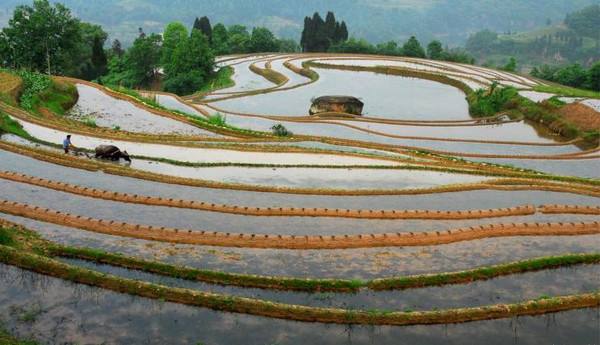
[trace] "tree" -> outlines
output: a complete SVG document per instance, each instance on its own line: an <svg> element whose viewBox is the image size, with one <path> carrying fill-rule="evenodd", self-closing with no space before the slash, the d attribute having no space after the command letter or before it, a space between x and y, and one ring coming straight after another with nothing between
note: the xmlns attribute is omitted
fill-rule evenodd
<svg viewBox="0 0 600 345"><path fill-rule="evenodd" d="M206 36L209 42L212 42L212 29L209 18L205 16L204 16L200 18L200 19L196 18L193 28L198 30Z"/></svg>
<svg viewBox="0 0 600 345"><path fill-rule="evenodd" d="M265 28L261 27L257 27L253 29L249 44L249 52L276 52L279 48L278 43L275 37L272 32Z"/></svg>
<svg viewBox="0 0 600 345"><path fill-rule="evenodd" d="M160 35L154 34L139 36L134 42L133 45L128 51L126 57L126 64L128 73L127 80L129 86L149 86L156 78L161 56L161 45L162 40Z"/></svg>
<svg viewBox="0 0 600 345"><path fill-rule="evenodd" d="M80 40L75 43L72 49L61 54L57 61L59 65L62 65L62 73L84 79L89 80L94 80L106 72L106 68L107 60L104 48L108 35L99 25L95 25L83 22L80 22Z"/></svg>
<svg viewBox="0 0 600 345"><path fill-rule="evenodd" d="M466 48L469 52L479 54L488 54L493 51L496 46L498 42L498 34L489 30L484 30L478 32L474 34L469 37L466 44Z"/></svg>
<svg viewBox="0 0 600 345"><path fill-rule="evenodd" d="M102 37L96 36L94 40L92 51L91 62L92 63L93 75L89 75L88 77L91 81L103 75L107 72L107 58L104 49L104 41Z"/></svg>
<svg viewBox="0 0 600 345"><path fill-rule="evenodd" d="M561 84L570 86L575 87L581 87L585 83L587 78L588 78L587 73L580 64L573 64L557 71L555 75L556 80L555 81Z"/></svg>
<svg viewBox="0 0 600 345"><path fill-rule="evenodd" d="M385 55L394 56L399 55L399 53L398 44L394 41L389 41L387 42L378 44L376 47L376 53L381 55Z"/></svg>
<svg viewBox="0 0 600 345"><path fill-rule="evenodd" d="M600 61L598 62L597 62L592 66L588 72L587 81L587 85L589 89L597 91L600 91Z"/></svg>
<svg viewBox="0 0 600 345"><path fill-rule="evenodd" d="M376 48L372 46L369 42L363 39L358 40L354 38L351 38L347 40L331 46L329 49L330 52L347 53L372 54L376 53Z"/></svg>
<svg viewBox="0 0 600 345"><path fill-rule="evenodd" d="M180 42L173 53L173 58L170 64L165 67L165 90L181 94L193 93L200 88L208 76L212 73L214 66L214 57L208 41L205 35L197 29L193 29L190 38Z"/></svg>
<svg viewBox="0 0 600 345"><path fill-rule="evenodd" d="M250 43L250 35L247 30L245 26L239 25L234 25L228 28L228 43L229 53L243 53L248 52L249 47Z"/></svg>
<svg viewBox="0 0 600 345"><path fill-rule="evenodd" d="M515 58L513 57L511 57L506 65L503 66L502 69L509 72L515 72L517 68L517 62Z"/></svg>
<svg viewBox="0 0 600 345"><path fill-rule="evenodd" d="M330 11L326 13L326 17L323 29L325 36L329 38L331 42L335 42L336 24L337 24L334 13Z"/></svg>
<svg viewBox="0 0 600 345"><path fill-rule="evenodd" d="M170 64L173 57L174 51L178 44L188 38L188 30L182 23L178 22L174 22L167 25L163 35L163 39L161 59L161 64L164 66Z"/></svg>
<svg viewBox="0 0 600 345"><path fill-rule="evenodd" d="M430 59L437 60L441 60L443 57L444 50L440 41L436 40L434 40L429 43L427 47L427 55Z"/></svg>
<svg viewBox="0 0 600 345"><path fill-rule="evenodd" d="M402 48L402 52L404 56L413 57L424 58L426 57L425 52L419 41L417 40L415 36L411 36L409 40L404 44Z"/></svg>
<svg viewBox="0 0 600 345"><path fill-rule="evenodd" d="M281 39L277 41L278 45L278 51L280 52L291 53L295 53L300 51L300 47L296 41L292 39Z"/></svg>
<svg viewBox="0 0 600 345"><path fill-rule="evenodd" d="M66 65L59 61L61 57L68 56L81 39L79 20L73 18L69 9L60 4L51 5L47 0L34 0L33 6L23 5L17 6L7 26L2 31L3 49L8 52L7 60L15 67L27 68L45 72L49 74L63 71Z"/></svg>
<svg viewBox="0 0 600 345"><path fill-rule="evenodd" d="M566 16L565 23L569 28L575 31L581 35L593 38L600 41L600 5L593 5L585 8L578 12L572 13Z"/></svg>
<svg viewBox="0 0 600 345"><path fill-rule="evenodd" d="M305 17L304 22L304 27L302 32L300 44L304 52L322 52L327 51L332 44L335 45L348 39L348 32L345 22L340 23L336 21L335 16L333 12L328 12L325 21L323 20L318 12L315 12L312 17Z"/></svg>
<svg viewBox="0 0 600 345"><path fill-rule="evenodd" d="M314 12L312 19L312 27L314 31L311 36L312 38L311 47L311 51L319 52L326 51L329 45L329 37L327 37L325 27L325 23L324 21L318 12Z"/></svg>
<svg viewBox="0 0 600 345"><path fill-rule="evenodd" d="M228 37L229 33L224 25L219 23L213 27L212 36L212 40L211 45L216 56L217 55L224 55L229 53L228 41Z"/></svg>
<svg viewBox="0 0 600 345"><path fill-rule="evenodd" d="M117 39L115 39L112 44L111 51L112 54L119 57L122 57L124 53L121 42Z"/></svg>
<svg viewBox="0 0 600 345"><path fill-rule="evenodd" d="M346 21L342 21L340 26L339 41L345 41L348 39L349 35L346 23L344 22Z"/></svg>

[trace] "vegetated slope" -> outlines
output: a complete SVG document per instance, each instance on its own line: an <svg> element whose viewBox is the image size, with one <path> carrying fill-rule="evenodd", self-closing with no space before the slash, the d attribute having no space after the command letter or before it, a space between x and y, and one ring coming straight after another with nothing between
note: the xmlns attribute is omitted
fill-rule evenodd
<svg viewBox="0 0 600 345"><path fill-rule="evenodd" d="M469 34L485 28L501 32L530 30L543 25L549 19L555 22L563 19L565 14L596 3L598 0L506 0L429 0L425 1L409 0L330 0L325 2L316 0L290 0L284 2L280 0L132 0L126 1L114 0L98 1L76 0L60 0L84 20L99 23L106 27L111 35L129 43L136 35L138 27L143 27L148 32L159 31L170 21L178 20L191 24L196 16L207 15L214 22L223 22L227 24L259 25L268 27L280 36L298 38L302 29L303 17L316 11L325 12L332 9L338 17L348 22L351 35L377 42L387 40L404 40L411 35L416 35L421 39L428 40L435 36L451 44L463 44ZM0 26L6 23L14 7L26 0L5 0L0 3Z"/></svg>
<svg viewBox="0 0 600 345"><path fill-rule="evenodd" d="M491 30L483 30L471 36L466 43L466 48L468 52L476 57L479 61L494 65L502 65L512 57L516 57L520 66L531 67L543 64L557 65L561 64L578 63L589 66L600 59L600 3L566 14L564 18L557 22L548 21L543 25L533 30L516 32L512 31L495 32Z"/></svg>

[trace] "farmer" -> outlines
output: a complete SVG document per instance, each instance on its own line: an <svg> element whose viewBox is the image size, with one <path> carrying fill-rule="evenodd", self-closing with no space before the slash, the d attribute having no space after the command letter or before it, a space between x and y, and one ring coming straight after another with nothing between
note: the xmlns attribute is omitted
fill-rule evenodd
<svg viewBox="0 0 600 345"><path fill-rule="evenodd" d="M71 142L71 136L69 133L63 141L63 147L65 154L68 154L70 149L74 149L75 147Z"/></svg>

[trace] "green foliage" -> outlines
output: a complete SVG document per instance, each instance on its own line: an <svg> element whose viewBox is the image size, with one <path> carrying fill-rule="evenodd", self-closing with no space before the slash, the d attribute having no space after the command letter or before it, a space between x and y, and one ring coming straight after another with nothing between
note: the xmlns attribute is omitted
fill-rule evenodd
<svg viewBox="0 0 600 345"><path fill-rule="evenodd" d="M7 114L0 113L0 133L9 133L17 135L24 138L30 138L29 134L24 130L20 124L11 118Z"/></svg>
<svg viewBox="0 0 600 345"><path fill-rule="evenodd" d="M190 37L182 40L178 44L173 53L172 59L164 66L165 73L164 88L167 91L182 95L194 93L202 87L209 75L211 75L214 67L214 58L208 42L206 36L196 29L193 29Z"/></svg>
<svg viewBox="0 0 600 345"><path fill-rule="evenodd" d="M223 55L228 54L229 50L228 43L228 32L226 27L221 23L219 23L214 26L212 33L212 37L211 46L213 50L215 55Z"/></svg>
<svg viewBox="0 0 600 345"><path fill-rule="evenodd" d="M503 64L510 56L514 56L524 65L536 66L543 63L550 64L577 63L588 65L592 62L597 60L600 55L600 37L598 33L600 29L600 5L593 5L573 14L567 14L565 21L566 26L562 23L528 32L517 34L508 32L503 35L487 30L476 33L469 38L466 46L468 51L483 60L487 60L491 64Z"/></svg>
<svg viewBox="0 0 600 345"><path fill-rule="evenodd" d="M32 340L24 340L13 337L5 330L4 329L0 329L0 345L38 345L38 343Z"/></svg>
<svg viewBox="0 0 600 345"><path fill-rule="evenodd" d="M565 86L557 85L538 85L534 87L535 91L543 92L552 93L563 96L570 97L598 98L600 98L600 92L579 89Z"/></svg>
<svg viewBox="0 0 600 345"><path fill-rule="evenodd" d="M300 44L304 52L325 52L329 50L330 46L340 44L348 39L348 31L345 21L340 22L336 21L335 16L333 12L328 12L326 16L326 20L323 20L319 13L315 12L312 17L305 17L304 22L304 27L302 32Z"/></svg>
<svg viewBox="0 0 600 345"><path fill-rule="evenodd" d="M363 39L357 39L352 37L352 38L334 45L329 48L330 52L344 53L367 54L376 54L378 50L367 41ZM388 51L388 53L394 53L389 51Z"/></svg>
<svg viewBox="0 0 600 345"><path fill-rule="evenodd" d="M164 66L170 64L173 59L174 52L177 46L183 41L187 39L188 35L188 30L182 23L178 22L175 22L168 24L164 31L163 36L163 40L161 58L161 64Z"/></svg>
<svg viewBox="0 0 600 345"><path fill-rule="evenodd" d="M222 126L220 127L226 126L226 117L223 115L219 113L218 113L209 117L209 123L210 123L217 126Z"/></svg>
<svg viewBox="0 0 600 345"><path fill-rule="evenodd" d="M531 72L532 76L576 88L582 88L596 91L600 91L600 61L594 64L589 70L584 69L581 65L577 64L570 65L563 67L555 67L547 65L544 65L539 68L534 68Z"/></svg>
<svg viewBox="0 0 600 345"><path fill-rule="evenodd" d="M94 80L106 73L107 69L107 56L104 50L104 45L108 36L100 26L82 22L80 24L81 36L81 40L77 42L75 48L70 55L70 60L64 72L67 75L89 80Z"/></svg>
<svg viewBox="0 0 600 345"><path fill-rule="evenodd" d="M3 227L0 227L0 245L9 246L11 246L15 244L15 240L13 235L14 231L12 229L8 229ZM1 122L1 117L0 120Z"/></svg>
<svg viewBox="0 0 600 345"><path fill-rule="evenodd" d="M15 69L20 68L31 70L44 71L49 74L66 70L72 61L68 58L77 48L77 43L81 41L81 30L79 20L73 18L69 9L60 4L51 5L48 0L34 0L33 6L21 5L16 7L8 24L2 31L0 38L0 46L5 60L0 62Z"/></svg>
<svg viewBox="0 0 600 345"><path fill-rule="evenodd" d="M427 55L429 59L437 60L441 60L442 59L444 50L440 41L436 40L434 40L429 43L427 47Z"/></svg>
<svg viewBox="0 0 600 345"><path fill-rule="evenodd" d="M226 66L221 68L215 73L211 74L207 80L204 84L198 91L204 93L220 89L231 87L235 85L235 84L231 77L232 77L234 73L234 69L230 66Z"/></svg>
<svg viewBox="0 0 600 345"><path fill-rule="evenodd" d="M279 137L288 137L293 136L293 133L286 128L286 127L281 124L277 124L273 126L272 125L271 129L274 135L275 135Z"/></svg>
<svg viewBox="0 0 600 345"><path fill-rule="evenodd" d="M357 39L353 37L347 40L331 46L329 49L330 52L343 53L368 54L374 54L392 56L413 56L405 54L404 49L398 45L395 41L391 41L380 43L375 46L363 39ZM475 64L475 59L463 50L458 48L450 49L442 49L440 41L432 41L428 47L430 58L440 60L472 64ZM416 39L407 41L405 45L409 47L410 54L416 54L412 50L416 49L419 55L423 49L422 46L419 50L420 44Z"/></svg>
<svg viewBox="0 0 600 345"><path fill-rule="evenodd" d="M260 27L255 27L252 32L251 37L249 43L249 52L275 52L279 50L279 45L276 38L268 29Z"/></svg>
<svg viewBox="0 0 600 345"><path fill-rule="evenodd" d="M592 37L596 39L596 40L600 40L599 34L600 26L600 5L596 4L596 5L589 6L581 10L567 15L565 19L565 24L570 28L576 32L583 36Z"/></svg>
<svg viewBox="0 0 600 345"><path fill-rule="evenodd" d="M389 42L385 42L377 44L375 48L376 49L376 53L382 55L387 55L391 56L400 55L401 51L398 45L395 41L387 41Z"/></svg>
<svg viewBox="0 0 600 345"><path fill-rule="evenodd" d="M187 73L182 73L167 77L163 83L163 88L165 91L173 93L179 95L184 95L191 94L201 89L204 84L205 76L202 72L197 70L194 70Z"/></svg>
<svg viewBox="0 0 600 345"><path fill-rule="evenodd" d="M300 51L300 47L298 43L295 40L291 39L279 39L277 43L278 45L278 50L279 52L288 53L296 53Z"/></svg>
<svg viewBox="0 0 600 345"><path fill-rule="evenodd" d="M76 101L77 97L77 90L72 84L53 82L51 78L46 75L27 71L17 72L23 81L23 91L19 101L22 108L31 112L37 113L40 107L47 108L56 114L63 115L65 111L71 108Z"/></svg>
<svg viewBox="0 0 600 345"><path fill-rule="evenodd" d="M21 107L27 110L31 111L35 111L35 106L37 102L37 96L41 93L49 88L52 84L51 78L46 75L40 74L35 72L23 71L18 71L18 75L22 78L23 82L23 90L22 94L20 98L20 103Z"/></svg>
<svg viewBox="0 0 600 345"><path fill-rule="evenodd" d="M470 113L476 117L485 117L492 116L505 109L511 100L512 101L519 91L511 87L498 87L498 84L494 83L488 90L480 89L470 94L469 97Z"/></svg>
<svg viewBox="0 0 600 345"><path fill-rule="evenodd" d="M91 116L87 116L83 118L82 117L81 122L85 125L89 127L96 128L97 126L97 125L94 118L90 117Z"/></svg>
<svg viewBox="0 0 600 345"><path fill-rule="evenodd" d="M161 55L160 47L162 40L160 35L152 34L148 36L144 35L135 40L133 45L128 51L125 60L128 70L129 84L136 86L147 86L156 79L158 69Z"/></svg>
<svg viewBox="0 0 600 345"><path fill-rule="evenodd" d="M197 17L193 25L193 29L195 29L201 32L206 37L209 42L212 42L213 30L211 26L210 21L207 16L204 16L199 19Z"/></svg>
<svg viewBox="0 0 600 345"><path fill-rule="evenodd" d="M135 87L148 86L156 80L161 57L161 36L154 34L149 35L141 35L135 40L133 45L122 57L114 53L108 63L108 74L100 79L101 83L113 85L122 85L128 87Z"/></svg>
<svg viewBox="0 0 600 345"><path fill-rule="evenodd" d="M508 63L502 67L502 70L510 72L515 72L517 69L517 62L515 58L513 57L511 57Z"/></svg>
<svg viewBox="0 0 600 345"><path fill-rule="evenodd" d="M498 38L498 34L489 30L483 30L471 35L467 41L466 45L466 49L470 52L475 52L481 54L490 54L496 49L495 45L497 44Z"/></svg>
<svg viewBox="0 0 600 345"><path fill-rule="evenodd" d="M415 36L411 36L409 40L403 45L402 50L404 56L421 58L425 58L426 56L425 51L418 40L417 40Z"/></svg>

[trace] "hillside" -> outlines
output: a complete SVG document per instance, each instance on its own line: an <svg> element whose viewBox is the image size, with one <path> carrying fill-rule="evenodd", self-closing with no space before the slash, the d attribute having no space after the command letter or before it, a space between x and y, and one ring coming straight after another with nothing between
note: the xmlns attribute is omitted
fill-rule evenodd
<svg viewBox="0 0 600 345"><path fill-rule="evenodd" d="M136 36L138 27L144 27L146 32L159 31L170 21L178 20L191 24L196 16L208 15L213 22L223 22L228 25L240 23L249 26L264 25L280 36L299 39L303 18L315 11L325 12L331 10L348 23L351 35L374 42L390 40L404 40L414 34L422 40L430 40L433 36L453 45L463 45L470 34L486 28L499 32L531 30L544 24L549 19L555 22L564 19L564 14L597 2L596 0L534 0L530 1L516 0L486 0L482 1L462 0L429 0L425 1L409 0L331 0L327 1L307 0L289 0L284 7L279 0L224 0L220 1L198 0L129 0L125 1L109 0L103 1L61 0L83 20L102 24L113 37L129 42ZM3 0L0 4L0 25L5 25L13 9L21 0Z"/></svg>
<svg viewBox="0 0 600 345"><path fill-rule="evenodd" d="M549 20L545 25L532 30L519 32L511 31L500 33L489 30L483 30L473 35L467 40L466 49L482 63L499 66L507 62L511 57L515 57L521 66L525 70L541 64L558 65L577 63L586 66L590 66L600 58L600 6L595 5L567 14L564 20L553 23Z"/></svg>

